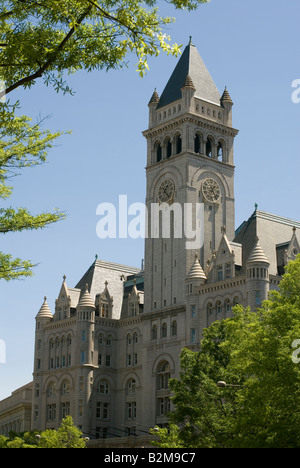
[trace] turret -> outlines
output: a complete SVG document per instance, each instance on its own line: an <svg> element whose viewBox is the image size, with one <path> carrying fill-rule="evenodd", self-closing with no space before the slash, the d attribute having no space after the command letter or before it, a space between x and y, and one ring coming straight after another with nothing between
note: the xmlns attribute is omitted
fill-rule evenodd
<svg viewBox="0 0 300 468"><path fill-rule="evenodd" d="M182 88L181 89L182 94L183 110L187 112L193 112L194 110L194 100L193 100L196 90L194 84L190 75L187 75L187 76L184 83Z"/></svg>
<svg viewBox="0 0 300 468"><path fill-rule="evenodd" d="M151 128L157 124L156 110L160 100L157 92L156 89L155 90L152 96L148 105L149 109L149 128Z"/></svg>
<svg viewBox="0 0 300 468"><path fill-rule="evenodd" d="M259 238L257 238L256 243L247 261L246 267L247 273L247 281L248 303L252 310L254 310L259 307L260 307L263 301L268 299L269 287L269 269L270 263L265 254L259 242Z"/></svg>
<svg viewBox="0 0 300 468"><path fill-rule="evenodd" d="M196 288L199 287L204 284L207 280L207 278L200 264L197 253L196 252L194 262L186 278L187 288L187 293L190 294L196 293Z"/></svg>
<svg viewBox="0 0 300 468"><path fill-rule="evenodd" d="M225 87L225 89L220 101L221 105L225 110L226 111L226 115L224 121L225 124L231 126L232 126L232 112L233 102L229 93L227 89L227 87Z"/></svg>

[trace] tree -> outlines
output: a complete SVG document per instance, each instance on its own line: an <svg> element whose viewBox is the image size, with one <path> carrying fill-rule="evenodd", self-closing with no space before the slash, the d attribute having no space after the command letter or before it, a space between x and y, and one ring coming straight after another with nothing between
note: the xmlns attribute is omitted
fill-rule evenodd
<svg viewBox="0 0 300 468"><path fill-rule="evenodd" d="M176 433L173 428L171 442L174 448L174 433L179 447L271 448L300 448L300 369L299 365L300 341L300 255L296 261L289 264L278 291L271 293L269 298L259 310L255 311L238 306L234 309L234 317L214 324L206 330L200 353L184 350L181 357L182 372L179 379L171 381L171 387L174 393L175 410L170 414L170 423L181 429ZM222 388L217 387L217 381L225 381L229 385ZM167 445L167 435L161 432L163 445ZM295 346L299 348L293 352Z"/></svg>
<svg viewBox="0 0 300 468"><path fill-rule="evenodd" d="M47 430L40 433L36 432L26 432L23 434L12 434L8 437L0 436L0 448L86 448L86 441L82 436L82 432L74 425L71 417L67 416L62 422L61 427L57 430Z"/></svg>
<svg viewBox="0 0 300 468"><path fill-rule="evenodd" d="M161 50L178 55L179 49L177 44L170 46L170 38L163 33L163 28L174 20L168 17L162 18L159 14L156 0L66 0L62 2L57 0L44 0L40 2L33 0L2 0L0 14L0 66L2 77L6 84L5 89L0 94L0 98L20 86L29 87L39 78L43 77L46 84L52 83L59 90L70 91L64 80L64 72L72 73L83 69L88 71L106 69L115 69L125 66L128 54L134 51L138 60L137 69L142 76L148 68L147 60L148 56L157 56ZM171 0L170 3L178 9L194 10L202 3L207 3L208 0Z"/></svg>
<svg viewBox="0 0 300 468"><path fill-rule="evenodd" d="M46 160L47 150L52 147L53 143L61 134L61 131L53 134L46 130L41 130L41 122L32 126L31 118L16 115L17 105L12 106L3 102L0 106L0 119L1 123L0 132L0 198L4 200L11 195L13 188L10 183L11 179L15 176L19 174L22 169L32 167L41 164ZM51 213L45 213L35 216L29 213L28 209L22 208L15 209L10 207L7 208L0 208L0 234L6 234L12 232L27 230L39 229L59 220L64 218L64 214L56 210ZM34 265L29 261L25 261L18 258L14 260L11 255L0 252L0 279L9 280L32 275L32 269Z"/></svg>
<svg viewBox="0 0 300 468"><path fill-rule="evenodd" d="M8 197L11 193L12 187L8 187L5 181L18 170L45 162L46 153L61 133L52 134L48 131L42 131L39 124L33 126L29 117L16 115L17 105L6 105L2 100L19 87L28 88L34 85L39 78L43 78L45 84L54 86L57 91L72 92L65 80L65 75L80 70L87 71L117 69L126 66L128 54L135 53L138 61L137 70L142 77L148 68L148 58L159 54L161 50L176 55L180 52L178 44L170 45L170 38L164 34L163 28L174 20L168 17L162 18L159 14L156 0L44 0L40 2L33 0L0 0L0 114L1 119L0 142L0 198ZM4 233L29 229L38 229L64 218L64 214L58 211L33 216L24 208L16 210L10 208L0 210L0 232ZM9 280L32 274L33 264L0 251L0 279ZM194 10L202 3L206 3L210 0L171 0L170 3L178 9Z"/></svg>

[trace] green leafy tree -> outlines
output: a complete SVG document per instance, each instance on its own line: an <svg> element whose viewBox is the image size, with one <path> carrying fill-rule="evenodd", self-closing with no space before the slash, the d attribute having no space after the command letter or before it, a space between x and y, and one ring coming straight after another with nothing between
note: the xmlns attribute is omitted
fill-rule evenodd
<svg viewBox="0 0 300 468"><path fill-rule="evenodd" d="M46 85L52 85L58 91L73 93L65 79L66 75L81 70L85 71L118 69L127 65L128 55L135 54L137 58L137 70L142 77L148 69L148 57L156 56L162 51L176 56L180 50L177 44L170 45L170 38L164 32L164 28L175 19L160 16L156 0L42 0L0 0L0 117L1 121L0 138L0 198L7 198L11 193L12 187L6 184L7 179L23 168L39 164L45 161L46 154L60 134L41 130L40 125L32 125L31 118L24 116L17 116L16 107L3 104L3 99L19 87L30 88L41 77ZM64 217L60 211L33 216L25 208L17 209L0 209L0 234L27 229L39 229ZM8 280L31 275L33 266L31 262L13 258L10 254L0 253L0 279ZM207 3L208 0L172 0L168 2L178 9L194 10L202 3Z"/></svg>
<svg viewBox="0 0 300 468"><path fill-rule="evenodd" d="M61 134L60 132L54 133L41 129L41 122L33 125L31 119L26 116L16 116L17 105L12 106L3 102L0 106L0 199L4 200L8 198L12 193L13 188L11 184L11 180L14 176L19 175L21 170L41 164L46 160L47 151L52 147L53 143ZM25 208L18 208L9 207L5 208L0 208L0 234L6 234L26 230L36 230L44 227L63 218L65 215L57 210L51 213L44 213L37 215L33 215ZM26 276L32 275L32 269L34 265L29 261L25 261L0 251L0 279L10 280Z"/></svg>
<svg viewBox="0 0 300 468"><path fill-rule="evenodd" d="M86 448L86 441L82 436L82 432L74 425L71 417L69 416L63 419L61 426L58 430L47 430L40 433L34 432L26 432L23 434L10 434L10 437L0 436L0 448Z"/></svg>
<svg viewBox="0 0 300 468"><path fill-rule="evenodd" d="M2 0L0 12L0 68L2 77L6 84L5 90L2 91L2 97L20 86L29 87L39 78L43 77L46 84L52 83L59 90L70 91L64 80L64 72L72 73L83 69L89 71L103 69L107 70L125 67L128 54L135 53L138 60L137 68L142 77L148 67L147 59L151 56L157 56L161 50L178 55L179 49L178 44L170 45L170 38L164 34L163 28L174 20L169 17L162 18L159 14L156 0L63 0L44 0L40 2L33 0ZM208 0L172 0L168 2L178 9L194 10L202 3L207 3Z"/></svg>
<svg viewBox="0 0 300 468"><path fill-rule="evenodd" d="M168 446L168 442L179 447L232 448L300 448L300 442L300 345L300 256L296 261L289 264L278 291L270 294L270 299L263 304L262 308L254 312L237 305L233 318L215 323L205 331L200 353L187 350L182 351L180 379L171 381L170 385L174 393L175 410L170 414L170 422L173 426L169 442L167 433L160 430L156 431L164 447ZM227 386L221 388L216 385L220 381L226 382ZM174 431L174 423L178 429Z"/></svg>

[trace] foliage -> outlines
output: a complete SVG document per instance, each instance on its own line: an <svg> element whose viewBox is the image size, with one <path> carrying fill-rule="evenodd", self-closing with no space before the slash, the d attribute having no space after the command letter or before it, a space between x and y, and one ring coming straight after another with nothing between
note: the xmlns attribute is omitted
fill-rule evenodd
<svg viewBox="0 0 300 468"><path fill-rule="evenodd" d="M82 438L82 434L80 430L74 426L72 418L68 415L62 422L61 427L57 430L47 430L40 433L25 432L24 434L17 435L12 433L9 437L0 436L0 448L86 448L86 441Z"/></svg>
<svg viewBox="0 0 300 468"><path fill-rule="evenodd" d="M0 118L1 122L0 133L0 199L6 200L12 193L11 179L15 176L19 174L21 170L41 164L45 162L48 149L52 147L53 143L61 134L60 132L54 133L41 129L41 122L36 124L32 124L31 119L25 116L16 116L18 105L11 105L0 102ZM56 210L51 213L43 213L39 215L32 215L27 209L23 208L14 209L12 206L5 208L0 208L0 234L6 234L12 232L19 232L25 230L34 230L42 228L50 224L63 218L64 214ZM11 255L0 252L0 279L9 280L32 275L32 270L33 264L29 261L24 261L18 258L14 260Z"/></svg>
<svg viewBox="0 0 300 468"><path fill-rule="evenodd" d="M30 87L39 78L43 76L46 84L52 83L57 90L71 91L63 77L64 70L70 73L83 69L87 71L125 67L127 55L133 52L137 55L138 62L137 69L142 77L148 68L147 57L159 55L160 50L177 55L179 51L178 44L170 45L170 38L163 33L163 28L175 19L169 17L161 18L155 0L66 0L62 2L58 0L43 0L43 2L18 0L1 0L0 5L0 68L2 77L6 84L6 89L1 95L8 94L19 86ZM207 3L208 0L172 0L168 2L178 9L194 10L202 3Z"/></svg>
<svg viewBox="0 0 300 468"><path fill-rule="evenodd" d="M180 429L176 432L173 427L170 442L174 448L174 434L176 434L178 447L277 448L300 448L300 368L292 359L292 350L293 342L300 339L300 256L288 265L278 292L273 292L260 309L254 312L237 305L233 318L215 323L205 331L204 339L199 353L183 350L181 358L181 370L180 379L171 381L170 385L174 393L175 410L170 414L170 423ZM160 430L161 440L164 447L168 446L168 436ZM220 388L215 384L219 381L226 381L228 386Z"/></svg>

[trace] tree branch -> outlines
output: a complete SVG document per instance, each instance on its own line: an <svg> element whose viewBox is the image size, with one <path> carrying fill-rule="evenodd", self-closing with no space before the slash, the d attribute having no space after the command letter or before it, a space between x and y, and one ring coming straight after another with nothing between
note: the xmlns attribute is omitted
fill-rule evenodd
<svg viewBox="0 0 300 468"><path fill-rule="evenodd" d="M67 43L76 31L76 27L73 26L60 44L55 52L51 54L50 58L34 73L18 81L4 90L4 91L0 92L0 99L6 95L13 91L17 88L38 78L41 78L46 70L50 67L55 60L57 56L63 49ZM88 15L92 8L91 5L80 17L77 22L76 26L80 25Z"/></svg>

